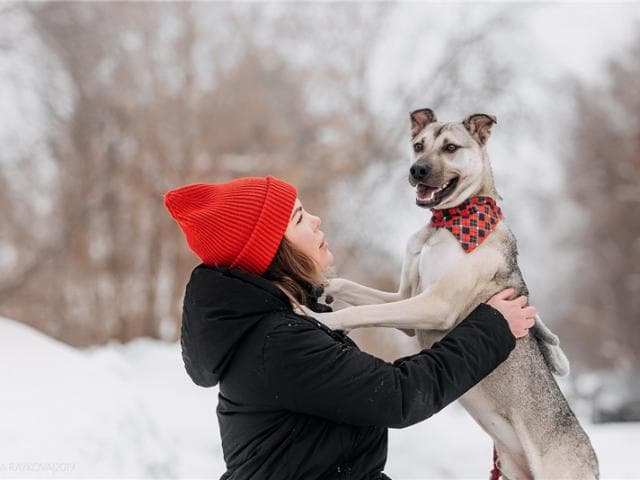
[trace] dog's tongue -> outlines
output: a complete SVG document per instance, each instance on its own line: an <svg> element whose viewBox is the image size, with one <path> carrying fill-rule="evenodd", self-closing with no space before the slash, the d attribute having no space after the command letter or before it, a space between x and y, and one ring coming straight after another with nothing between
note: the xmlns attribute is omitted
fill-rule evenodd
<svg viewBox="0 0 640 480"><path fill-rule="evenodd" d="M417 197L421 200L425 200L431 197L434 191L438 189L438 187L433 187L423 184L419 184L417 187Z"/></svg>

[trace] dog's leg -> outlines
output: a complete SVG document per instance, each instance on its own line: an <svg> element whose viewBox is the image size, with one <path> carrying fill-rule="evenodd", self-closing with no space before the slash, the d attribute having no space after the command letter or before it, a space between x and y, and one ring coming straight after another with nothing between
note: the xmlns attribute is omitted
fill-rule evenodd
<svg viewBox="0 0 640 480"><path fill-rule="evenodd" d="M325 298L330 296L354 306L376 304L394 302L403 299L400 292L387 292L368 287L343 278L335 278L330 280L330 284L324 291Z"/></svg>
<svg viewBox="0 0 640 480"><path fill-rule="evenodd" d="M455 313L453 305L448 305L445 299L438 295L434 289L428 289L419 295L411 298L390 303L371 305L362 305L327 313L309 313L329 327L329 328L348 331L356 328L376 326L409 329L419 328L437 330L443 330L455 321Z"/></svg>
<svg viewBox="0 0 640 480"><path fill-rule="evenodd" d="M376 305L358 306L328 313L317 314L313 315L332 329L350 330L361 327L376 326L414 329L449 330L469 305L471 299L476 299L492 285L492 280L504 262L499 252L488 249L481 253L477 252L466 255L435 283L416 296L395 302Z"/></svg>
<svg viewBox="0 0 640 480"><path fill-rule="evenodd" d="M333 297L354 306L369 305L394 302L409 298L411 294L411 286L416 284L418 280L418 265L420 253L428 235L427 227L423 227L412 235L407 242L405 255L403 261L399 287L398 292L387 292L368 287L346 279L340 278L331 279L329 286L325 290L324 295Z"/></svg>

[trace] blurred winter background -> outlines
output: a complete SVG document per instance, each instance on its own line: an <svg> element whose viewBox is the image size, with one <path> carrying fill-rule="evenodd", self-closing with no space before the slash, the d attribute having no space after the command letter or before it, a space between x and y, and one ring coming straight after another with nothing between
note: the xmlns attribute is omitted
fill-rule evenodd
<svg viewBox="0 0 640 480"><path fill-rule="evenodd" d="M560 384L593 440L605 478L640 478L637 450L640 440L640 320L640 4L402 3L2 3L0 7L0 310L0 398L0 476L219 477L224 469L215 413L216 392L191 385L183 369L178 342L182 294L190 271L197 263L161 202L165 190L189 182L215 182L246 175L276 175L296 184L307 209L322 216L340 275L382 288L396 288L406 237L430 218L427 211L416 208L408 183L408 112L419 107L432 107L441 120L458 121L471 112L493 113L498 119L488 146L506 219L518 238L521 268L531 292L530 300L559 335L572 364L572 374ZM490 467L491 441L456 404L421 425L391 432L388 472L393 478L486 478ZM408 347L403 335L372 329L352 333L363 349L390 360Z"/></svg>

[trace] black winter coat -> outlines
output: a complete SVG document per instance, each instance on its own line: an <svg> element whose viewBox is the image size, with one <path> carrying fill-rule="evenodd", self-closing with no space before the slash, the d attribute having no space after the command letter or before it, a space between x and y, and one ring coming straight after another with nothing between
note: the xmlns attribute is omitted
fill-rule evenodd
<svg viewBox="0 0 640 480"><path fill-rule="evenodd" d="M286 295L268 280L236 269L212 268L201 264L194 269L185 292L181 341L183 358L187 372L197 385L208 387L219 384L219 402L217 412L227 470L222 480L293 480L382 479L387 453L387 427L402 428L426 419L459 397L506 359L516 343L502 314L482 303L469 317L431 348L389 364L362 351L344 334L329 329L315 319L295 314Z"/></svg>

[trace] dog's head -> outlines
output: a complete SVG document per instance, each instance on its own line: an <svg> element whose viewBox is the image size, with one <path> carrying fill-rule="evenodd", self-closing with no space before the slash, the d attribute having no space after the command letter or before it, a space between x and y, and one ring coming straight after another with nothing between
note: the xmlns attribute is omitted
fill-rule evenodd
<svg viewBox="0 0 640 480"><path fill-rule="evenodd" d="M487 114L472 114L459 123L455 122L444 123L438 122L435 113L429 109L419 109L411 113L411 137L412 162L409 173L409 183L416 188L416 204L421 207L441 209L455 207L480 190L486 177L490 170L484 149L491 132L492 125L497 122L495 117Z"/></svg>

